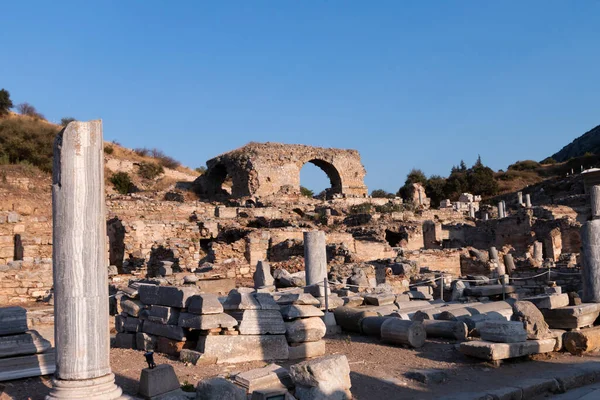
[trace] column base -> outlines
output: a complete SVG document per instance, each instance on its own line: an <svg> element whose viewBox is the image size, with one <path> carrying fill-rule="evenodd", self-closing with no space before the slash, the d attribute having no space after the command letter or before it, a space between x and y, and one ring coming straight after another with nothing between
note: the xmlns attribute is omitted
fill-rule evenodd
<svg viewBox="0 0 600 400"><path fill-rule="evenodd" d="M112 373L101 377L83 380L67 380L53 379L53 387L49 395L44 399L49 400L74 399L97 400L113 400L122 399L122 389L115 384L115 377Z"/></svg>

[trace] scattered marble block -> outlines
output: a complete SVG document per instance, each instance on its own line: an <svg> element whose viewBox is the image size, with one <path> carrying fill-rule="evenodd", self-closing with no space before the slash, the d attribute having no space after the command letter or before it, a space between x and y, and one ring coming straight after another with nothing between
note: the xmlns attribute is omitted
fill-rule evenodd
<svg viewBox="0 0 600 400"><path fill-rule="evenodd" d="M157 337L141 332L136 333L136 349L144 351L155 351L157 344Z"/></svg>
<svg viewBox="0 0 600 400"><path fill-rule="evenodd" d="M551 295L554 294L562 294L562 289L560 286L556 286L554 287L545 287L544 290L545 294Z"/></svg>
<svg viewBox="0 0 600 400"><path fill-rule="evenodd" d="M187 312L201 315L212 314L221 314L224 310L222 305L219 301L217 296L213 294L200 294L189 297L188 301Z"/></svg>
<svg viewBox="0 0 600 400"><path fill-rule="evenodd" d="M251 396L251 400L291 400L296 398L291 396L287 389L260 389L259 390L253 391Z"/></svg>
<svg viewBox="0 0 600 400"><path fill-rule="evenodd" d="M412 290L405 293L409 298L411 300L432 300L434 296L419 291L413 290Z"/></svg>
<svg viewBox="0 0 600 400"><path fill-rule="evenodd" d="M322 319L318 317L313 317L309 318L297 319L293 321L285 323L286 332L284 332L289 343L296 343L320 341L326 335L326 326Z"/></svg>
<svg viewBox="0 0 600 400"><path fill-rule="evenodd" d="M441 370L413 370L404 374L407 378L415 380L419 382L427 384L430 383L434 383L438 384L444 382L447 378L447 373Z"/></svg>
<svg viewBox="0 0 600 400"><path fill-rule="evenodd" d="M248 335L283 334L286 332L286 328L278 306L277 305L278 310L255 310L233 311L229 311L229 314L239 322L239 331L241 335Z"/></svg>
<svg viewBox="0 0 600 400"><path fill-rule="evenodd" d="M179 316L178 325L185 328L204 330L223 328L232 328L238 325L238 321L233 317L225 313L217 314L209 314L201 315L182 312Z"/></svg>
<svg viewBox="0 0 600 400"><path fill-rule="evenodd" d="M321 318L325 324L326 328L326 335L335 335L340 334L342 330L341 326L337 325L337 322L335 316L332 312L325 312L325 313Z"/></svg>
<svg viewBox="0 0 600 400"><path fill-rule="evenodd" d="M345 297L341 297L344 302L343 306L352 307L357 307L363 305L364 301L364 298L360 296L343 296Z"/></svg>
<svg viewBox="0 0 600 400"><path fill-rule="evenodd" d="M345 355L332 355L298 363L290 367L290 373L296 385L296 396L298 399L331 400L347 400L352 398L351 392L350 369L347 359Z"/></svg>
<svg viewBox="0 0 600 400"><path fill-rule="evenodd" d="M30 377L53 374L56 368L56 363L54 349L44 353L3 359L0 363L0 382L5 381Z"/></svg>
<svg viewBox="0 0 600 400"><path fill-rule="evenodd" d="M282 389L293 388L294 384L291 378L288 370L276 364L270 364L265 367L251 370L237 374L233 379L235 383L247 390L249 393L262 389Z"/></svg>
<svg viewBox="0 0 600 400"><path fill-rule="evenodd" d="M482 341L473 341L461 343L459 348L460 352L466 355L486 360L493 361L519 357L533 354L553 352L556 345L556 338L548 338L550 339L530 340L513 343L497 343Z"/></svg>
<svg viewBox="0 0 600 400"><path fill-rule="evenodd" d="M126 297L122 297L120 302L121 310L126 313L130 316L135 317L139 317L141 311L144 309L145 305L141 301L137 300L130 299Z"/></svg>
<svg viewBox="0 0 600 400"><path fill-rule="evenodd" d="M472 286L464 289L464 296L485 297L500 295L504 292L506 294L510 293L514 293L516 289L515 286L509 285L487 285L483 286Z"/></svg>
<svg viewBox="0 0 600 400"><path fill-rule="evenodd" d="M142 324L142 320L138 318L129 316L117 315L115 318L115 329L120 333L135 333L141 331Z"/></svg>
<svg viewBox="0 0 600 400"><path fill-rule="evenodd" d="M564 294L544 295L530 297L522 299L525 301L528 301L534 304L539 310L546 309L554 309L569 306L569 299L568 294Z"/></svg>
<svg viewBox="0 0 600 400"><path fill-rule="evenodd" d="M308 293L287 293L279 296L274 300L280 305L288 305L292 304L299 305L308 305L319 306L320 302L315 297Z"/></svg>
<svg viewBox="0 0 600 400"><path fill-rule="evenodd" d="M196 399L199 400L247 400L246 391L238 386L227 380L226 379L218 377L198 382L196 390Z"/></svg>
<svg viewBox="0 0 600 400"><path fill-rule="evenodd" d="M197 351L208 354L217 358L217 363L235 363L251 361L278 360L285 360L289 358L288 344L285 335L240 335L236 336L218 335L200 336L198 343Z"/></svg>
<svg viewBox="0 0 600 400"><path fill-rule="evenodd" d="M176 325L178 322L180 310L176 308L157 305L151 305L148 311L147 319L153 322L163 324L167 324Z"/></svg>
<svg viewBox="0 0 600 400"><path fill-rule="evenodd" d="M332 294L328 296L328 301L329 311L331 311L335 309L344 305L344 300L334 293L332 293ZM325 297L317 297L319 298L315 298L319 301L319 308L324 311L326 306L325 301Z"/></svg>
<svg viewBox="0 0 600 400"><path fill-rule="evenodd" d="M482 323L478 329L481 339L485 341L504 343L508 343L523 342L527 340L528 335L522 322L518 321L487 321Z"/></svg>
<svg viewBox="0 0 600 400"><path fill-rule="evenodd" d="M150 334L160 336L175 340L181 341L185 340L185 335L182 327L175 325L166 325L149 321L144 321L142 328L142 332Z"/></svg>
<svg viewBox="0 0 600 400"><path fill-rule="evenodd" d="M138 393L146 399L151 399L164 394L181 389L180 388L180 384L172 366L168 364L161 364L152 369L148 368L144 368L141 373Z"/></svg>
<svg viewBox="0 0 600 400"><path fill-rule="evenodd" d="M250 293L240 292L241 288L236 290L232 290L223 304L223 308L228 311L245 310L279 310L279 306L269 293Z"/></svg>
<svg viewBox="0 0 600 400"><path fill-rule="evenodd" d="M583 303L580 305L570 306L554 309L548 309L542 310L544 317L550 328L557 329L575 329L593 325L594 322L598 317L600 313L600 303Z"/></svg>
<svg viewBox="0 0 600 400"><path fill-rule="evenodd" d="M363 296L366 304L378 306L387 305L395 303L396 295L389 293L381 293L379 294L367 294Z"/></svg>
<svg viewBox="0 0 600 400"><path fill-rule="evenodd" d="M136 333L122 333L120 332L116 334L114 347L118 348L129 349L136 349Z"/></svg>
<svg viewBox="0 0 600 400"><path fill-rule="evenodd" d="M325 355L326 349L326 345L324 340L314 341L316 342L294 343L290 344L289 349L289 359L291 360L304 359L318 357Z"/></svg>
<svg viewBox="0 0 600 400"><path fill-rule="evenodd" d="M156 344L156 350L157 352L169 355L176 357L179 357L181 350L182 352L183 346L187 343L184 341L172 340L168 338L164 337L157 337Z"/></svg>
<svg viewBox="0 0 600 400"><path fill-rule="evenodd" d="M16 306L14 307L4 307L0 308L0 335L10 335L24 333L27 331L27 314L26 309Z"/></svg>
<svg viewBox="0 0 600 400"><path fill-rule="evenodd" d="M312 305L298 305L293 304L281 306L281 313L284 319L290 320L291 319L304 318L315 317L319 317L324 315L323 311L316 307Z"/></svg>
<svg viewBox="0 0 600 400"><path fill-rule="evenodd" d="M218 358L211 356L209 356L194 350L186 349L182 349L179 355L179 359L181 362L188 363L195 365L203 365L216 364Z"/></svg>
<svg viewBox="0 0 600 400"><path fill-rule="evenodd" d="M187 302L189 298L197 293L197 287L185 287L161 286L145 284L141 284L138 289L141 302L147 305L160 305L181 308L187 307Z"/></svg>
<svg viewBox="0 0 600 400"><path fill-rule="evenodd" d="M6 336L0 336L0 358L12 357L33 354L42 353L50 349L51 345L49 341L45 339L35 330L32 330L25 333Z"/></svg>

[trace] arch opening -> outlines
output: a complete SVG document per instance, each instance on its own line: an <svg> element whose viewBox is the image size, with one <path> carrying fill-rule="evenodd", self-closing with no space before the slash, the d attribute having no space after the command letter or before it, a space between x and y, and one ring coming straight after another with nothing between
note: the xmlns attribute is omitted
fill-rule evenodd
<svg viewBox="0 0 600 400"><path fill-rule="evenodd" d="M232 180L230 175L225 164L218 164L208 170L205 176L206 193L211 196L223 196L227 197L231 196L232 190Z"/></svg>
<svg viewBox="0 0 600 400"><path fill-rule="evenodd" d="M342 193L342 181L339 173L335 166L328 162L320 159L312 159L303 164L300 173L300 185L313 191L315 197L324 198L330 198L335 194ZM325 176L321 173L324 172Z"/></svg>

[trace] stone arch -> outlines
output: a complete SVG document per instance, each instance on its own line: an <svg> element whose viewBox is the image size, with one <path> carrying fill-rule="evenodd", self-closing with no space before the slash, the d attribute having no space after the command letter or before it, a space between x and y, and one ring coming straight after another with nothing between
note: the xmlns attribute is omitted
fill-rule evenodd
<svg viewBox="0 0 600 400"><path fill-rule="evenodd" d="M341 193L343 188L342 179L340 173L337 169L333 164L322 159L317 158L313 158L303 163L300 167L300 171L305 164L310 163L316 166L322 170L326 174L330 181L330 189L327 188L328 194L332 194ZM297 179L300 181L300 178ZM298 189L299 192L299 186Z"/></svg>

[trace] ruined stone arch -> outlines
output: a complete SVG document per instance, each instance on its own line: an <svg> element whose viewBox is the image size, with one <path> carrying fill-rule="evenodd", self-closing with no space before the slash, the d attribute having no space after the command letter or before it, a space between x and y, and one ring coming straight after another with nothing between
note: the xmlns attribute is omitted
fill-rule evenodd
<svg viewBox="0 0 600 400"><path fill-rule="evenodd" d="M331 185L331 192L350 197L366 197L367 189L364 183L365 170L361 162L359 153L355 150L324 148L301 145L292 145L276 143L250 143L247 145L207 161L207 171L195 181L195 186L198 193L207 197L212 197L223 194L221 188L225 176L229 175L232 179L231 197L238 198L249 196L256 197L263 197L282 194L290 194L299 193L300 187L300 171L303 165L309 162L322 169L330 179Z"/></svg>

